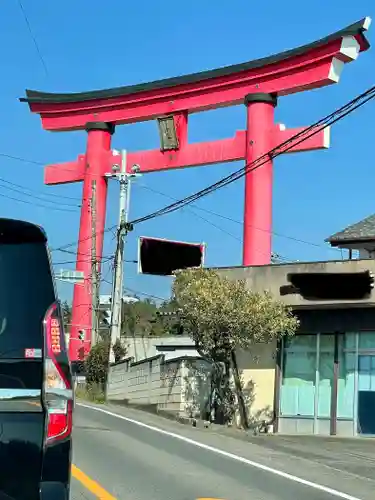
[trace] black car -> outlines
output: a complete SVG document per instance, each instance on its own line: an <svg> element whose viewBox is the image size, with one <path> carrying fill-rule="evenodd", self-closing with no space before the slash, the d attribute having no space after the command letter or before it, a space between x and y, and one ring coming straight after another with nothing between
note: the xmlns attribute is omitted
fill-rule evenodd
<svg viewBox="0 0 375 500"><path fill-rule="evenodd" d="M65 500L69 498L71 455L73 396L72 376L65 342L60 305L57 298L45 232L40 227L27 222L0 218L0 499L21 500Z"/></svg>

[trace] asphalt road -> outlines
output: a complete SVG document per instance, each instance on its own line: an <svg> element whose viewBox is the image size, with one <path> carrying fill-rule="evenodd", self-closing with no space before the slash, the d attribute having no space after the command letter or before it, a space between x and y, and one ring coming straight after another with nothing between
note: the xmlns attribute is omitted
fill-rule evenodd
<svg viewBox="0 0 375 500"><path fill-rule="evenodd" d="M116 407L93 409L77 405L75 412L74 435L72 500L99 498L103 500L194 500L198 499L249 500L332 500L341 498L347 500L374 500L375 481L331 466L216 433L188 427L153 416Z"/></svg>

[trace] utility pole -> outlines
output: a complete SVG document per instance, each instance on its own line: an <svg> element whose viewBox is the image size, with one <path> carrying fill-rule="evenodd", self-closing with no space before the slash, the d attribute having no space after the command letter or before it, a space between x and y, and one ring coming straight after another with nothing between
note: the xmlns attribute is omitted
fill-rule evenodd
<svg viewBox="0 0 375 500"><path fill-rule="evenodd" d="M96 180L92 180L91 208L92 242L91 260L92 266L91 286L92 298L92 320L91 341L93 347L98 342L99 321L98 315L99 313L99 287L98 264L96 252Z"/></svg>
<svg viewBox="0 0 375 500"><path fill-rule="evenodd" d="M123 284L123 262L125 238L128 232L131 228L128 222L129 216L130 194L131 179L136 174L128 174L126 171L126 150L121 151L121 169L119 173L111 175L112 178L116 178L120 184L119 211L119 222L117 232L117 241L115 258L114 263L114 274L112 300L111 329L110 362L114 362L114 355L112 347L115 343L117 339L120 339L121 333L122 304Z"/></svg>

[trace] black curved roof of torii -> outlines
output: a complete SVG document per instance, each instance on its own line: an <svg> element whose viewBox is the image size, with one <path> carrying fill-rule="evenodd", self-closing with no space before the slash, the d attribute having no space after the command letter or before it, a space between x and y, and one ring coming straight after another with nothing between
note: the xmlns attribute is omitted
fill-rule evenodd
<svg viewBox="0 0 375 500"><path fill-rule="evenodd" d="M181 85L237 73L243 71L257 68L279 62L285 59L303 54L305 52L346 36L357 36L362 34L366 29L367 17L344 28L326 37L306 45L290 50L262 58L242 63L206 71L144 83L108 89L89 91L77 93L50 93L31 90L26 90L26 97L19 98L21 102L34 103L69 103L112 98ZM364 51L371 47L368 41L363 35L363 39Z"/></svg>

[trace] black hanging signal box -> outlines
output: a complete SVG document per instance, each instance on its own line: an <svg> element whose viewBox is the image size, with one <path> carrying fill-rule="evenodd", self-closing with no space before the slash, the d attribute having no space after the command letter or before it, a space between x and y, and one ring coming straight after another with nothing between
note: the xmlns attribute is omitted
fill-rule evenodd
<svg viewBox="0 0 375 500"><path fill-rule="evenodd" d="M138 243L138 273L163 276L171 276L178 270L192 268L203 267L206 247L205 243L192 243L155 238L145 237L140 237Z"/></svg>

